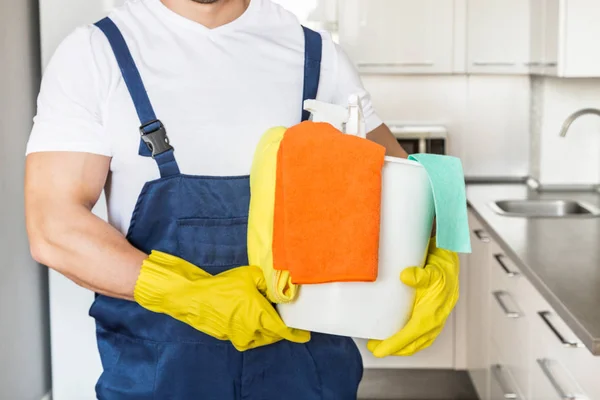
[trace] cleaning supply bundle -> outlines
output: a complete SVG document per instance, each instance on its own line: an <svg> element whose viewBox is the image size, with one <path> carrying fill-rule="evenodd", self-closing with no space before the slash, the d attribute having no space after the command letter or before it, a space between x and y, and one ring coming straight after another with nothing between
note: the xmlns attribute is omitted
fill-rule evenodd
<svg viewBox="0 0 600 400"><path fill-rule="evenodd" d="M306 101L305 107L313 113L313 120L288 129L275 128L264 135L256 151L251 174L251 198L248 233L249 264L260 266L265 276L269 300L278 303L277 309L287 326L310 331L362 338L383 340L395 334L407 323L415 300L415 288L402 283L399 278L402 272L409 267L426 265L434 215L437 214L437 245L453 251L470 251L462 168L458 159L444 156L416 155L410 160L384 156L383 148L365 139L364 120L357 99L352 99L348 108ZM328 121L332 123L318 123L314 121Z"/></svg>

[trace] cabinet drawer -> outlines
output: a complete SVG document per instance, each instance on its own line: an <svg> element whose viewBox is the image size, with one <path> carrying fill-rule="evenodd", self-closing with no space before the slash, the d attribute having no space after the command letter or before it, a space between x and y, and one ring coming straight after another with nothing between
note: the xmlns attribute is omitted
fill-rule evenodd
<svg viewBox="0 0 600 400"><path fill-rule="evenodd" d="M572 364L572 355L566 354L562 351L568 349L561 344L556 344L556 339L547 334L547 323L541 318L532 322L532 331L537 333L532 343L533 350L530 358L531 380L532 384L531 389L531 397L536 400L567 399L573 399L582 400L587 399L592 400L581 385L578 378L569 365Z"/></svg>
<svg viewBox="0 0 600 400"><path fill-rule="evenodd" d="M535 357L538 368L542 368L547 379L557 381L553 385L559 385L556 389L560 392L573 395L577 399L600 399L600 357L594 356L588 349L583 346L578 338L528 281L519 282L520 290L527 295L528 301L524 306L527 314L531 315L531 331L536 334L532 341L532 346L543 349L537 351Z"/></svg>
<svg viewBox="0 0 600 400"><path fill-rule="evenodd" d="M491 323L491 336L498 349L503 365L511 371L517 386L526 390L529 385L528 360L528 347L529 329L527 316L521 305L523 301L518 290L518 282L523 279L518 268L506 257L496 243L492 243L490 247L491 251L490 261L491 267L491 305L490 309Z"/></svg>
<svg viewBox="0 0 600 400"><path fill-rule="evenodd" d="M523 391L519 388L515 378L515 371L511 370L511 367L504 362L503 357L497 346L492 341L489 346L490 356L490 362L489 373L491 378L490 381L490 400L496 400L511 399L524 400Z"/></svg>
<svg viewBox="0 0 600 400"><path fill-rule="evenodd" d="M548 377L541 368L537 358L532 360L530 364L532 388L530 395L530 400L564 400L554 386L552 381Z"/></svg>
<svg viewBox="0 0 600 400"><path fill-rule="evenodd" d="M531 345L531 355L529 364L531 384L529 396L531 400L565 400L562 396L564 390L561 386L565 384L557 381L555 375L557 365L547 365L551 358L546 345L539 340L532 340ZM537 326L535 323L531 326ZM550 366L550 372L548 369ZM559 385L557 389L556 385Z"/></svg>
<svg viewBox="0 0 600 400"><path fill-rule="evenodd" d="M490 311L491 315L491 337L493 345L495 345L500 354L500 358L504 367L510 370L517 386L526 390L529 384L528 361L528 348L529 328L527 319L511 292L503 291L496 291L492 293L492 302Z"/></svg>
<svg viewBox="0 0 600 400"><path fill-rule="evenodd" d="M522 277L520 271L517 267L504 253L496 243L492 243L490 247L491 253L491 257L490 261L491 265L491 287L493 291L501 290L516 293L517 283Z"/></svg>

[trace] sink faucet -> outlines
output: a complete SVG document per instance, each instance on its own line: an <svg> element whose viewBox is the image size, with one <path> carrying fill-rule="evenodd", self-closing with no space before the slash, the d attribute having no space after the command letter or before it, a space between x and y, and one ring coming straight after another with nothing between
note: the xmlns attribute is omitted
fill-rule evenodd
<svg viewBox="0 0 600 400"><path fill-rule="evenodd" d="M574 113L567 118L564 122L560 131L560 136L565 137L571 125L575 120L584 115L591 114L600 116L600 109L586 108L588 109L582 109Z"/></svg>
<svg viewBox="0 0 600 400"><path fill-rule="evenodd" d="M592 114L600 116L600 109L589 108L585 108L575 112L568 117L564 122L559 133L560 137L565 137L569 129L574 121L583 115ZM595 191L600 193L600 185L592 185L591 189Z"/></svg>

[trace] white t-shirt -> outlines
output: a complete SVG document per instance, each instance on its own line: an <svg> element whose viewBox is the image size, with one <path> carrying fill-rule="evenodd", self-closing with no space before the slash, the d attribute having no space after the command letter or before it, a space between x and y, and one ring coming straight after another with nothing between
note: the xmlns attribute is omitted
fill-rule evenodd
<svg viewBox="0 0 600 400"><path fill-rule="evenodd" d="M246 12L235 21L215 29L210 29L176 14L157 0L131 0L110 14L126 40L140 73L157 116L166 127L180 169L183 174L220 176L249 174L255 146L264 132L273 126L292 126L299 122L302 109L304 38L300 23L294 15L269 0L252 0ZM64 40L55 53L44 74L34 124L26 153L45 151L87 152L111 157L110 174L105 187L109 222L123 233L127 231L134 206L144 183L159 177L158 169L153 158L138 156L140 122L109 43L101 30L92 25L79 28ZM351 93L361 96L368 132L383 123L373 111L371 102L353 65L328 34L322 33L324 43L320 85L317 99L346 106Z"/></svg>

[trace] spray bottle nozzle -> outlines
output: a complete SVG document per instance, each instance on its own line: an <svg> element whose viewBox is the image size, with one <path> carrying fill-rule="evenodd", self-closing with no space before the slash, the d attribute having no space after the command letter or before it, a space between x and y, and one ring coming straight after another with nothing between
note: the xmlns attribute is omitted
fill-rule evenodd
<svg viewBox="0 0 600 400"><path fill-rule="evenodd" d="M306 100L303 108L311 113L311 120L314 122L325 122L330 124L342 132L364 138L366 138L364 116L358 95L350 95L347 108L339 105L323 102L316 100Z"/></svg>

